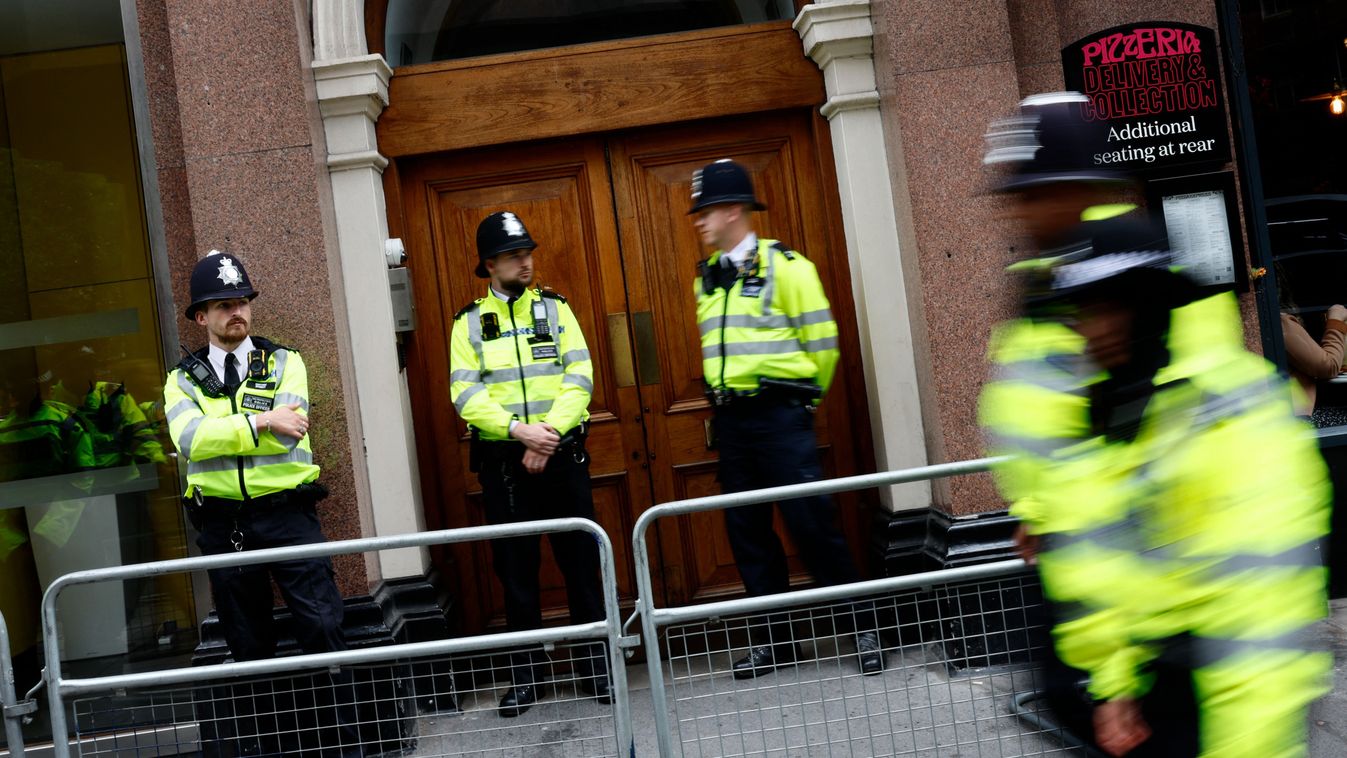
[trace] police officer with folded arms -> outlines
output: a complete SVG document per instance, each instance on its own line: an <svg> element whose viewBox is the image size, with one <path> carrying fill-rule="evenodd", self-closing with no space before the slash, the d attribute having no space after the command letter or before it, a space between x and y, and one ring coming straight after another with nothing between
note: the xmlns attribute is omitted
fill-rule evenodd
<svg viewBox="0 0 1347 758"><path fill-rule="evenodd" d="M200 533L197 542L204 555L325 542L314 506L327 492L317 481L321 469L314 461L309 436L309 398L305 363L296 350L251 334L251 301L258 295L238 257L213 250L194 267L190 282L191 303L185 314L207 331L208 346L188 354L167 376L164 394L170 435L187 466L187 513ZM272 658L278 644L273 619L271 579L275 580L294 620L293 631L304 653L322 653L347 649L341 628L344 610L329 558L312 558L208 571L223 633L236 662ZM340 708L342 750L332 749L333 754L360 754L349 712Z"/></svg>
<svg viewBox="0 0 1347 758"><path fill-rule="evenodd" d="M594 376L589 351L574 314L562 295L531 286L534 280L533 252L537 245L520 218L508 210L490 214L477 226L477 277L490 280L487 293L455 314L450 346L451 394L458 415L471 427L471 469L480 476L486 520L494 524L563 517L595 518L584 442ZM493 566L504 589L507 626L513 632L542 626L539 583L540 541L537 535L492 541ZM604 618L597 545L592 536L577 531L549 534L552 549L565 580L572 624ZM512 718L526 711L540 697L539 684L547 673L547 657L539 648L512 655L512 685L499 703L499 715ZM584 646L573 653L580 688L606 704L612 701L603 645Z"/></svg>
<svg viewBox="0 0 1347 758"><path fill-rule="evenodd" d="M693 174L691 214L702 241L714 251L700 266L694 286L707 396L713 405L720 482L725 493L816 481L824 477L816 453L814 410L831 383L838 359L837 328L815 266L803 255L774 240L758 238L753 229L751 212L763 209L745 167L729 159L713 162ZM836 507L826 495L779 502L782 518L812 575L824 586L858 581L860 577L836 523ZM784 550L772 527L772 504L735 507L724 512L729 540L748 595L755 596L784 592L790 587ZM746 680L796 661L801 653L787 623L778 618L753 631L749 654L733 664L734 677ZM884 666L872 603L853 605L858 663L863 674L880 674Z"/></svg>

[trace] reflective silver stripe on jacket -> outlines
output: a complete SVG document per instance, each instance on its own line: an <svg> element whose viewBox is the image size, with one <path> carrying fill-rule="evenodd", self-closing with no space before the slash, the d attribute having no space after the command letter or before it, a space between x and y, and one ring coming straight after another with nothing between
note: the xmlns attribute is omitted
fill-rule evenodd
<svg viewBox="0 0 1347 758"><path fill-rule="evenodd" d="M311 464L313 460L312 452L302 448L297 448L286 453L261 456L221 456L197 462L189 462L188 476L237 470L238 462L242 461L245 470L264 466L290 463Z"/></svg>
<svg viewBox="0 0 1347 758"><path fill-rule="evenodd" d="M299 410L309 413L309 404L308 400L294 393L284 392L282 393L276 393L274 397L276 405L297 403L299 406Z"/></svg>
<svg viewBox="0 0 1347 758"><path fill-rule="evenodd" d="M724 325L728 328L788 328L792 326L792 322L787 316L780 314L764 315L732 314L723 317ZM714 316L698 323L700 334L704 336L720 329L722 316Z"/></svg>
<svg viewBox="0 0 1347 758"><path fill-rule="evenodd" d="M749 355L782 354L802 351L802 344L798 341L793 339L755 342L728 342L723 345L726 357ZM722 346L718 344L703 346L702 353L704 359L712 359L720 357ZM831 338L835 346L837 339Z"/></svg>
<svg viewBox="0 0 1347 758"><path fill-rule="evenodd" d="M481 380L481 374L479 370L475 369L461 369L450 372L450 383L463 382L476 383Z"/></svg>
<svg viewBox="0 0 1347 758"><path fill-rule="evenodd" d="M469 387L462 392L454 402L455 407L459 414L461 414L469 401L477 394L487 389L485 384L478 383Z"/></svg>
<svg viewBox="0 0 1347 758"><path fill-rule="evenodd" d="M526 379L545 376L559 375L564 372L564 367L554 362L530 364L522 367L515 366L495 370L481 380L485 384L498 384L518 381L522 378Z"/></svg>
<svg viewBox="0 0 1347 758"><path fill-rule="evenodd" d="M761 295L761 299L762 313L765 315L769 314L774 293L775 285L775 258L777 253L776 248L768 246L767 251L767 261L766 270L764 275L765 281Z"/></svg>
<svg viewBox="0 0 1347 758"><path fill-rule="evenodd" d="M529 417L540 414L544 414L551 409L554 401L550 400L532 401L525 403L521 403L507 404L503 405L504 410L514 415L522 417Z"/></svg>
<svg viewBox="0 0 1347 758"><path fill-rule="evenodd" d="M278 349L272 354L273 362L274 360L272 378L277 382L278 386L283 376L288 359L288 351L283 349Z"/></svg>
<svg viewBox="0 0 1347 758"><path fill-rule="evenodd" d="M590 350L585 349L568 351L562 355L562 360L563 366L568 366L573 363L591 360Z"/></svg>
<svg viewBox="0 0 1347 758"><path fill-rule="evenodd" d="M487 372L484 356L480 317L480 303L474 303L461 317L467 319L468 333L468 339L471 346L478 359L479 368L483 373Z"/></svg>
<svg viewBox="0 0 1347 758"><path fill-rule="evenodd" d="M179 388L183 391L185 395L195 403L200 408L200 401L197 395L195 384L191 381L183 371L177 370L177 380Z"/></svg>
<svg viewBox="0 0 1347 758"><path fill-rule="evenodd" d="M190 459L192 445L195 435L205 416L200 416L190 420L187 425L180 434L178 440L178 444L181 455Z"/></svg>
<svg viewBox="0 0 1347 758"><path fill-rule="evenodd" d="M838 338L835 336L806 341L801 343L804 350L811 353L831 349L838 349Z"/></svg>
<svg viewBox="0 0 1347 758"><path fill-rule="evenodd" d="M817 310L805 312L790 318L790 324L796 328L802 328L806 326L832 322L834 320L829 307Z"/></svg>
<svg viewBox="0 0 1347 758"><path fill-rule="evenodd" d="M582 375L574 374L567 374L562 381L563 384L572 384L578 386L592 394L594 388L592 380Z"/></svg>
<svg viewBox="0 0 1347 758"><path fill-rule="evenodd" d="M182 414L198 408L195 400L188 398L180 401L167 411L165 415L166 420L170 425Z"/></svg>

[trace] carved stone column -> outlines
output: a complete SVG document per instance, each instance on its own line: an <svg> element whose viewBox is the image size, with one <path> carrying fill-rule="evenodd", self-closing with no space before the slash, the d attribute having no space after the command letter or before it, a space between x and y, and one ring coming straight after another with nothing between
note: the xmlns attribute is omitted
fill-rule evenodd
<svg viewBox="0 0 1347 758"><path fill-rule="evenodd" d="M916 365L917 347L910 312L909 292L918 292L915 248L910 235L900 234L872 53L872 29L869 0L827 0L805 6L794 23L808 55L823 71L828 99L820 111L829 120L855 301L877 466L881 470L898 470L928 463ZM931 489L925 482L894 486L884 493L886 506L895 511L930 507Z"/></svg>
<svg viewBox="0 0 1347 758"><path fill-rule="evenodd" d="M363 3L358 0L317 0L313 5L314 79L326 140L341 273L344 287L355 387L346 397L354 399L363 438L352 450L358 478L368 481L369 502L362 502L362 522L373 525L373 537L425 529L406 376L399 368L384 249L388 229L381 173L389 161L378 152L375 123L388 102L388 84L393 72L381 56L367 54L363 21ZM412 549L380 553L377 567L382 580L425 575L429 565L425 550Z"/></svg>

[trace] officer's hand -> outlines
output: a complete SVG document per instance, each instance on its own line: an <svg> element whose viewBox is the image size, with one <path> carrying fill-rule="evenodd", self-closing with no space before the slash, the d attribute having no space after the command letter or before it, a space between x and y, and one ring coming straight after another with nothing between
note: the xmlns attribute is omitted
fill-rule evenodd
<svg viewBox="0 0 1347 758"><path fill-rule="evenodd" d="M549 456L556 451L560 437L554 430L544 424L536 423L518 423L510 433L514 438L524 443L529 451Z"/></svg>
<svg viewBox="0 0 1347 758"><path fill-rule="evenodd" d="M1347 307L1340 304L1331 305L1326 314L1326 318L1341 321L1347 321Z"/></svg>
<svg viewBox="0 0 1347 758"><path fill-rule="evenodd" d="M542 473L545 468L551 455L537 453L532 450L526 450L522 460L522 464L527 472L531 474L537 474Z"/></svg>
<svg viewBox="0 0 1347 758"><path fill-rule="evenodd" d="M1041 539L1039 535L1030 534L1025 525L1021 524L1017 528L1013 536L1017 553L1028 565L1037 565L1037 555L1040 549Z"/></svg>
<svg viewBox="0 0 1347 758"><path fill-rule="evenodd" d="M297 413L300 403L284 404L261 415L259 427L264 430L268 429L278 436L282 435L298 439L304 437L307 432L309 422L308 418Z"/></svg>
<svg viewBox="0 0 1347 758"><path fill-rule="evenodd" d="M1111 756L1124 756L1151 737L1151 732L1142 715L1140 709L1134 700L1124 698L1100 704L1094 710L1094 723L1097 743Z"/></svg>

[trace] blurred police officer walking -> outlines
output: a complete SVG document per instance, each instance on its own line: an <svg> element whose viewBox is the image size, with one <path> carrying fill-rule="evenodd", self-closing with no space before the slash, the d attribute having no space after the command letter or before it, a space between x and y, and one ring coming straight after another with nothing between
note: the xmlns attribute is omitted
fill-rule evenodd
<svg viewBox="0 0 1347 758"><path fill-rule="evenodd" d="M1090 149L1105 137L1082 118L1079 93L1055 93L1027 98L1017 116L993 124L986 162L1009 169L1001 186L1039 250L1039 259L1019 265L1025 292L1023 317L997 329L991 350L999 372L984 392L982 416L995 452L1012 458L998 469L998 481L1023 525L1020 546L1038 562L1058 656L1078 672L1050 667L1046 694L1063 723L1116 756L1288 756L1304 754L1304 709L1323 689L1327 657L1305 650L1307 628L1325 612L1322 568L1316 545L1327 529L1328 479L1311 434L1293 418L1288 387L1265 361L1244 351L1237 301L1227 287L1200 287L1175 270L1164 231L1115 196L1125 178L1093 166ZM1076 677L1086 674L1094 707L1075 693ZM1261 465L1239 465L1240 457L1256 447Z"/></svg>
<svg viewBox="0 0 1347 758"><path fill-rule="evenodd" d="M477 227L478 277L490 279L489 293L456 313L451 340L451 397L461 418L470 426L472 435L471 469L480 476L486 520L493 524L563 517L595 518L584 439L593 384L590 354L578 323L565 298L549 290L529 287L534 282L533 250L538 246L516 214L504 210L487 216ZM532 536L492 541L494 569L504 588L507 625L511 631L539 628L542 624L539 583L540 539ZM565 577L571 623L584 623L604 618L597 545L592 536L576 531L548 535L559 567ZM546 676L547 658L541 649L513 655L511 688L500 701L500 716L518 716L539 698L539 681ZM612 702L603 645L581 647L576 665L580 688L604 702Z"/></svg>
<svg viewBox="0 0 1347 758"><path fill-rule="evenodd" d="M708 165L693 175L691 214L703 242L715 252L699 265L699 277L694 284L707 396L713 404L722 491L735 492L819 480L823 475L817 458L813 413L829 386L838 360L837 328L815 267L806 257L777 241L757 238L752 225L752 211L763 210L746 169L728 158ZM816 496L779 503L783 519L809 570L822 585L848 583L860 579L836 522L836 510L829 496ZM785 554L772 526L772 504L761 504L725 510L726 529L741 577L751 597L783 592L790 588ZM753 631L749 654L733 664L735 678L752 678L794 661L801 655L788 624L779 619ZM884 665L873 607L869 602L854 608L857 652L862 673L879 674Z"/></svg>
<svg viewBox="0 0 1347 758"><path fill-rule="evenodd" d="M188 355L168 374L164 393L170 435L187 464L187 510L200 535L196 541L205 555L324 542L314 504L325 496L309 440L309 400L306 367L298 351L251 334L251 301L258 296L239 258L213 250L194 267L190 282L191 303L185 314L207 330L208 346ZM292 616L295 639L306 654L347 649L341 627L345 610L328 558L315 558L208 571L222 630L236 662L272 658L277 646L270 578L275 580ZM348 748L333 753L360 754L353 728L343 725L341 738ZM348 725L354 722L343 708L337 719Z"/></svg>

